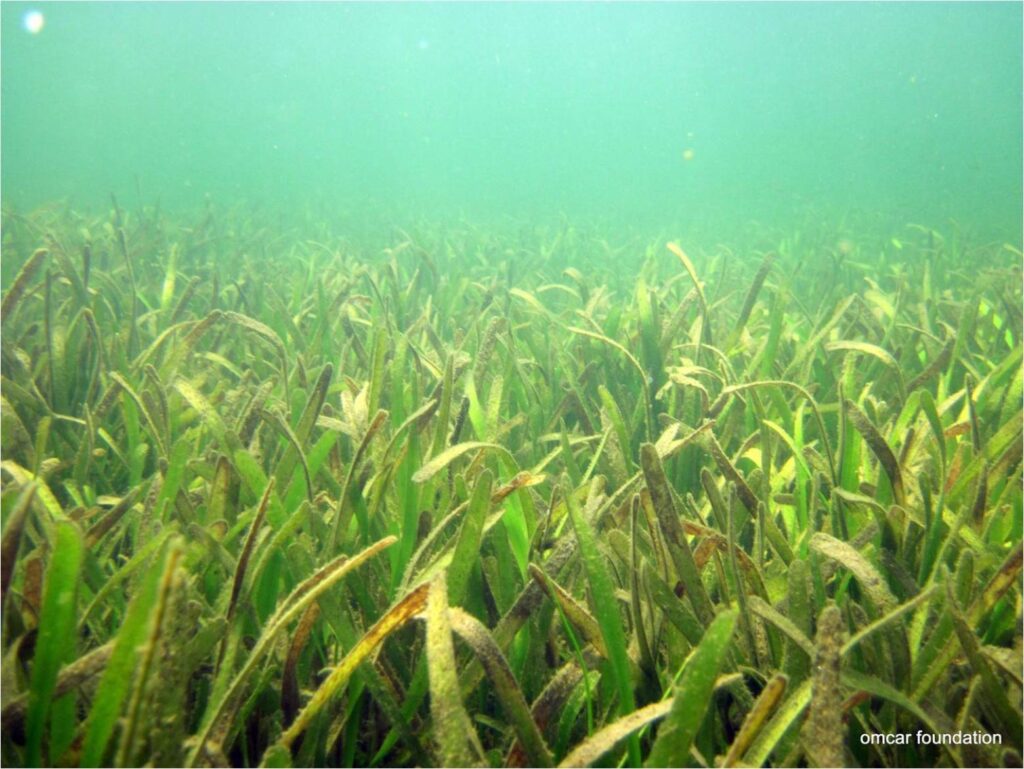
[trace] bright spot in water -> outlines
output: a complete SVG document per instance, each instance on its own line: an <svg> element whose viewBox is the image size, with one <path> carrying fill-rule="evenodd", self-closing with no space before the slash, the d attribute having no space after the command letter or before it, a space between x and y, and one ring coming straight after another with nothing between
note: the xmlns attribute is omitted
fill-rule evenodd
<svg viewBox="0 0 1024 769"><path fill-rule="evenodd" d="M23 17L23 26L26 31L34 35L40 33L45 24L45 18L42 12L35 10L30 10L25 13Z"/></svg>
<svg viewBox="0 0 1024 769"><path fill-rule="evenodd" d="M695 156L695 151L691 148L685 148L682 153L682 159L687 162L693 160Z"/></svg>
<svg viewBox="0 0 1024 769"><path fill-rule="evenodd" d="M428 49L430 45L429 41L425 38L421 38L418 42L418 46L419 50L424 51Z"/></svg>

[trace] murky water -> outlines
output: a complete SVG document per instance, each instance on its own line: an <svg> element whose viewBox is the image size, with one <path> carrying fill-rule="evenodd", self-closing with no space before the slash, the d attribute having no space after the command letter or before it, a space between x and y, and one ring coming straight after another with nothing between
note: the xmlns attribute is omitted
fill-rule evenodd
<svg viewBox="0 0 1024 769"><path fill-rule="evenodd" d="M1012 3L550 4L4 3L3 10L3 195L19 207L65 197L81 208L107 204L111 191L123 200L195 209L208 196L223 204L243 200L287 210L305 206L373 209L399 215L553 218L562 214L663 228L769 219L776 223L809 210L838 218L853 209L936 226L949 220L1017 241L1021 222L1021 5Z"/></svg>

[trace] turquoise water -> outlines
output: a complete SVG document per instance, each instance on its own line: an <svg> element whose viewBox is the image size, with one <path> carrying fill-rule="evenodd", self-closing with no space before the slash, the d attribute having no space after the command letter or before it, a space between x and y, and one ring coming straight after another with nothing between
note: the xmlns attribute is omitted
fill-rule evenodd
<svg viewBox="0 0 1024 769"><path fill-rule="evenodd" d="M171 209L244 200L278 209L369 209L402 215L538 218L568 216L667 227L704 222L779 221L817 211L840 218L853 209L905 221L960 224L1019 242L1021 222L1021 5L1017 3L796 4L296 4L60 3L37 5L12 2L2 5L2 192L6 204L26 208L58 198L90 211L109 204L109 197ZM25 29L24 16L34 9L44 14L45 26L34 34Z"/></svg>

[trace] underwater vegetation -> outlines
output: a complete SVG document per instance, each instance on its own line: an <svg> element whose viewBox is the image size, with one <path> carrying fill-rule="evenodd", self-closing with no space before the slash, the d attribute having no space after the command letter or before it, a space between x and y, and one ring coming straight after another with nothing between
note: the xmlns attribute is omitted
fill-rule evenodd
<svg viewBox="0 0 1024 769"><path fill-rule="evenodd" d="M211 209L192 218L122 208L92 218L58 207L3 214L2 377L2 760L6 765L443 766L996 766L1021 764L1022 305L1019 249L913 224L891 231L871 221L779 230L753 225L722 246L561 225L509 231L429 222L357 237L310 217L292 225L256 211Z"/></svg>

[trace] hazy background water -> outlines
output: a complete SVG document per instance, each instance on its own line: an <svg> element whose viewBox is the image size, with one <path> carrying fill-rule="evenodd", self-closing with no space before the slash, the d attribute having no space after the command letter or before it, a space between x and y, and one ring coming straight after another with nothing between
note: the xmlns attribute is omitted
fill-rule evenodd
<svg viewBox="0 0 1024 769"><path fill-rule="evenodd" d="M400 215L539 218L562 215L664 227L703 221L784 220L809 208L838 216L851 208L937 225L952 217L967 226L1018 242L1021 224L1021 3L484 4L73 3L33 4L2 4L2 192L5 204L26 207L59 197L87 210L107 205L112 191L127 205L160 201L164 209L200 206L207 195L225 205L242 199L275 208L371 207ZM34 8L46 16L39 34L28 33L22 19Z"/></svg>

